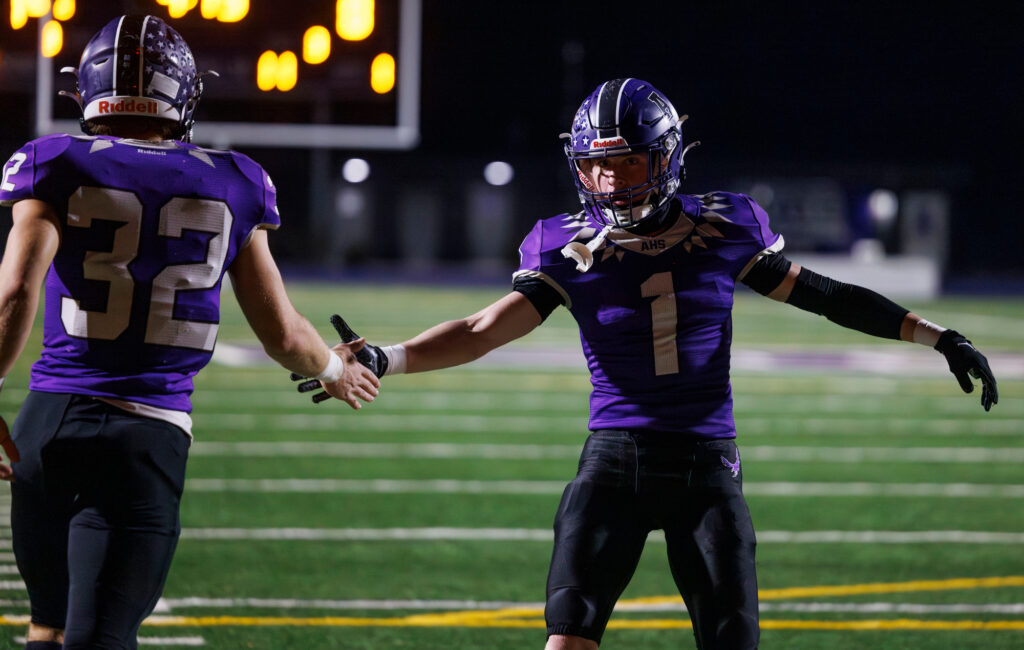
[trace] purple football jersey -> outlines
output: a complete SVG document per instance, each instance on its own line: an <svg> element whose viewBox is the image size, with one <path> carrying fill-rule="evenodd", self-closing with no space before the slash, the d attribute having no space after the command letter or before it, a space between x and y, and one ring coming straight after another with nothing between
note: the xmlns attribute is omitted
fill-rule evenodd
<svg viewBox="0 0 1024 650"><path fill-rule="evenodd" d="M239 153L204 149L180 142L155 143L104 137L54 135L31 141L15 153L4 167L0 203L7 205L31 197L53 205L63 229L60 246L46 279L43 352L32 368L30 389L109 397L190 413L193 376L210 361L218 328L222 276L257 227L275 228L280 225L274 186L261 166Z"/></svg>
<svg viewBox="0 0 1024 650"><path fill-rule="evenodd" d="M536 276L558 290L579 326L582 346L591 375L590 428L642 428L718 438L735 437L729 369L732 330L731 315L735 283L752 260L767 249L781 250L783 239L769 229L767 214L750 198L740 194L714 193L702 196L681 196L682 212L672 228L654 237L637 236L621 229L611 229L602 243L593 246L602 226L587 219L586 212L539 220L520 246L521 263L516 275ZM583 273L562 251L572 242L579 248L591 241L593 265Z"/></svg>

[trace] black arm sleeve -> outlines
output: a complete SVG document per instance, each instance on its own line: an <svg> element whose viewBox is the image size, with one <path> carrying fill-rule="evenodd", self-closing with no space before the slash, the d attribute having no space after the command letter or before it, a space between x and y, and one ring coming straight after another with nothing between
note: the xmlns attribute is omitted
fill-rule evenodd
<svg viewBox="0 0 1024 650"><path fill-rule="evenodd" d="M786 302L801 309L822 315L839 325L879 337L899 340L901 325L909 311L880 294L860 286L843 283L802 268L791 293Z"/></svg>
<svg viewBox="0 0 1024 650"><path fill-rule="evenodd" d="M777 253L763 256L751 267L741 281L758 293L766 296L781 284L792 264L784 255Z"/></svg>
<svg viewBox="0 0 1024 650"><path fill-rule="evenodd" d="M565 304L563 298L556 290L541 279L523 276L519 276L514 279L513 290L520 292L529 299L544 321L559 305Z"/></svg>

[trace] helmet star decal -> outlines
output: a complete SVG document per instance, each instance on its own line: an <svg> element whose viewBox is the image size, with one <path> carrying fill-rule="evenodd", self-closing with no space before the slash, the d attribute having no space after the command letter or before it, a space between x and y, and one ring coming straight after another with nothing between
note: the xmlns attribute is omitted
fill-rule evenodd
<svg viewBox="0 0 1024 650"><path fill-rule="evenodd" d="M151 117L177 122L173 138L190 141L195 109L201 96L202 86L191 51L180 34L158 17L143 15L125 15L111 21L96 34L85 47L78 67L61 70L77 75L76 93L60 92L77 101L82 111L82 129L87 134L93 134L88 120L110 116L129 115Z"/></svg>

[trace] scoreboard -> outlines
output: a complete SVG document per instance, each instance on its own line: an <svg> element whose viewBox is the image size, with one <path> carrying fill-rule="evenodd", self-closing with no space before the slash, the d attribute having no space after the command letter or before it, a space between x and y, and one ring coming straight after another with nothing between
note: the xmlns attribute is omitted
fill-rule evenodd
<svg viewBox="0 0 1024 650"><path fill-rule="evenodd" d="M74 89L73 75L60 74L61 68L78 66L78 57L90 37L107 22L125 11L156 15L180 32L193 50L199 70L218 73L204 77L204 94L196 113L193 142L224 148L246 146L339 149L410 149L419 142L419 101L422 0L317 0L300 2L254 1L228 21L205 9L217 3L195 0L138 0L131 2L89 0L62 21L56 20L58 5L22 31L35 28L39 35L34 55L36 63L35 96L37 135L59 132L79 133L78 110L72 101L56 97L59 91ZM45 47L53 48L54 22L62 37L59 51L43 53ZM18 54L4 50L5 60Z"/></svg>

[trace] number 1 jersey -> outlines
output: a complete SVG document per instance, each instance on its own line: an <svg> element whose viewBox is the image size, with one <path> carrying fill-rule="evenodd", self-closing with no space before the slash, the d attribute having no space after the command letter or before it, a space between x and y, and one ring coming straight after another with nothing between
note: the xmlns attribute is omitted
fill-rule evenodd
<svg viewBox="0 0 1024 650"><path fill-rule="evenodd" d="M191 412L192 377L211 359L219 323L221 281L225 272L256 228L277 228L280 224L273 184L261 166L240 153L205 149L177 141L150 142L104 137L52 135L29 142L7 161L0 190L0 203L7 205L32 197L53 206L61 225L61 244L46 279L43 352L32 368L30 389L48 392L64 392L112 398L178 411Z"/></svg>
<svg viewBox="0 0 1024 650"><path fill-rule="evenodd" d="M748 196L715 192L706 196L678 196L679 217L667 231L654 236L639 236L621 229L610 229L601 242L601 226L587 218L586 212L539 220L520 246L521 265L515 276L537 277L557 291L579 325L582 347L591 374L590 429L615 428L642 428L716 438L735 437L729 374L732 331L731 316L735 283L761 254L781 250L784 240L769 229L767 214ZM581 251L588 242L592 266L582 272L570 254L571 248Z"/></svg>

